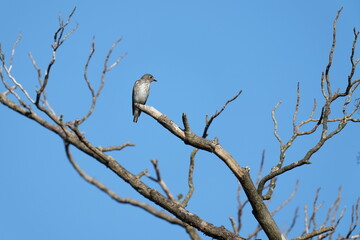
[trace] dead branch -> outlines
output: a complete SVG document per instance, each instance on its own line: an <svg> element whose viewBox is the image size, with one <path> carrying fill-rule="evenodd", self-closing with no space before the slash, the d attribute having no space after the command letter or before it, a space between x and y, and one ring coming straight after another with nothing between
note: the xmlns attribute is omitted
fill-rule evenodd
<svg viewBox="0 0 360 240"><path fill-rule="evenodd" d="M360 234L355 235L351 236L351 235L354 231L358 225L359 219L359 210L360 198L358 198L356 203L355 206L353 204L352 209L351 222L350 224L348 233L346 235L345 239L353 239L360 238Z"/></svg>
<svg viewBox="0 0 360 240"><path fill-rule="evenodd" d="M143 112L154 118L156 120L164 127L180 139L186 144L213 153L221 159L229 168L240 182L246 194L253 209L253 214L264 230L267 235L270 239L281 239L281 233L265 204L264 204L260 195L258 195L257 191L248 172L248 169L240 167L236 161L218 142L199 137L191 131L190 126L185 113L183 113L183 118L184 130L180 129L177 125L164 114L163 114L151 106L139 104L134 104Z"/></svg>
<svg viewBox="0 0 360 240"><path fill-rule="evenodd" d="M358 34L355 29L352 53L350 58L352 66L346 89L343 93L331 91L330 71L336 40L336 23L342 9L340 9L334 21L333 34L333 42L329 56L329 62L321 79L322 92L325 99L321 114L318 118L313 119L316 107L316 101L309 118L296 126L297 117L300 101L300 89L298 84L296 108L293 117L293 135L288 142L284 145L277 131L277 121L274 113L281 102L276 105L272 112L274 124L274 133L280 144L280 161L267 176L260 180L257 190L250 176L248 168L242 168L230 154L219 144L218 139L212 140L206 139L208 130L213 120L225 109L228 104L240 95L241 91L234 97L226 102L220 111L215 113L210 119L206 115L206 123L202 137L197 136L191 129L185 112L182 117L184 129L182 129L166 116L151 106L136 104L137 107L155 119L162 125L186 144L194 147L192 160L190 157L189 178L188 176L189 192L182 204L176 201L161 178L156 159L152 161L157 175L157 181L166 194L165 196L145 184L140 178L148 173L146 169L137 175L132 174L113 158L105 153L106 151L119 150L132 145L127 143L117 147L102 148L93 146L79 129L80 124L86 120L93 112L98 98L104 86L106 73L115 67L125 55L120 56L110 65L109 60L114 49L121 39L117 40L110 49L104 61L104 66L100 80L100 86L96 93L87 75L88 67L96 47L93 41L84 71L84 77L92 97L92 103L90 109L82 119L63 123L62 116L57 116L47 101L46 90L52 68L56 60L56 51L77 28L78 24L65 35L65 31L76 9L75 7L65 23L59 15L59 27L54 35L52 58L42 79L41 71L30 52L29 56L37 73L40 89L36 91L36 100L34 101L27 92L11 73L15 50L20 38L15 42L8 66L5 60L5 55L0 48L0 60L2 64L0 68L0 77L6 89L5 93L0 93L0 102L7 107L32 120L58 135L64 141L66 154L70 162L79 175L118 202L130 204L142 208L146 211L171 223L183 226L193 239L199 239L194 227L209 236L218 239L244 239L238 236L242 221L238 220L237 228L233 218L231 221L235 234L221 226L217 227L205 221L185 208L191 196L193 187L192 179L195 153L200 149L213 153L223 161L236 177L248 198L243 205L239 205L238 216L240 215L244 206L249 202L252 207L254 216L257 220L269 239L279 240L283 238L279 229L263 200L271 196L272 192L275 188L276 176L304 164L309 164L311 156L322 147L326 141L341 131L349 121L360 123L360 119L353 118L353 114L360 108L359 102L349 114L347 108L355 91L360 84L360 79L353 80L355 69L360 59L354 59L354 55ZM127 198L122 198L95 179L88 176L75 162L70 152L71 145L100 162L132 187L140 194L175 216L175 218L146 204ZM303 158L286 166L282 166L285 158L285 152L293 143L298 136L308 135L316 131L322 125L321 137L318 143L306 153ZM309 220L306 216L306 234L297 239L303 239L328 233L333 232L343 216L343 211L336 222L335 214L338 208L338 203L335 204L335 209L332 213L331 220L334 226L321 228L316 230L317 225L315 219L316 213L322 205L317 205L317 196L314 202L313 213ZM337 98L347 97L342 108L343 116L339 118L329 118L331 105ZM29 101L48 116L54 122L49 122L38 115L21 98L15 89L19 89ZM357 225L359 200L353 211L353 220L348 235L352 234ZM311 130L306 132L301 132L301 127L308 124L315 124ZM328 123L338 123L337 128L328 133ZM265 184L270 180L268 195L262 195L263 190L267 188ZM18 100L20 104L15 103L7 97L10 93ZM3 74L3 69L9 79L12 84L7 83ZM290 195L289 199L280 206L279 210L294 196ZM311 223L314 231L309 233ZM260 230L256 230L253 236L257 235Z"/></svg>
<svg viewBox="0 0 360 240"><path fill-rule="evenodd" d="M192 225L208 235L218 239L242 239L229 231L222 227L217 227L203 220L194 214L189 212L176 202L168 199L155 190L150 188L141 181L139 175L134 175L129 172L110 156L106 155L102 150L116 150L112 147L107 149L98 148L92 145L79 130L78 127L81 122L80 120L76 120L65 123L62 122L62 116L57 116L39 103L40 101L44 102L46 99L41 99L44 95L47 84L50 78L50 71L56 59L56 51L75 30L77 26L72 29L69 33L65 34L65 28L69 23L75 8L70 15L66 24L59 18L60 27L54 34L53 52L52 57L44 77L40 79L40 88L37 92L37 101L31 101L38 109L46 114L53 122L53 123L47 121L38 115L28 106L24 103L19 95L14 91L15 87L13 88L6 83L2 70L11 70L11 67L7 68L5 62L5 54L0 50L0 58L2 65L0 69L0 74L2 81L9 92L0 93L0 102L4 105L24 116L38 123L58 135L68 146L72 145L81 151L105 165L118 176L133 187L137 191L146 198L160 206L175 216L181 222L192 239L200 239ZM105 74L116 66L119 62L122 56L117 59L110 66L108 63L111 54L114 48L119 41L115 41L104 62L104 69L101 77L102 87L104 80ZM98 186L101 190L108 193L115 199L119 199L108 189L97 181L91 178L85 178L93 184ZM10 93L18 97L20 105L15 103L6 96ZM39 72L35 59L30 57L37 72ZM134 203L135 206L138 205L146 210L146 205ZM13 81L10 71L7 71L7 76ZM124 203L129 200L123 199ZM102 90L99 88L98 93ZM145 175L146 169L143 173Z"/></svg>
<svg viewBox="0 0 360 240"><path fill-rule="evenodd" d="M295 238L293 239L308 239L313 237L318 236L317 239L323 239L327 237L331 239L335 231L344 215L345 208L341 211L339 215L338 214L341 198L341 186L338 191L338 195L333 204L329 207L327 211L327 215L324 221L317 230L317 215L320 209L323 205L323 203L318 204L320 189L321 188L317 189L313 204L313 209L310 218L309 217L308 207L306 204L304 207L305 220L304 225L305 223L305 229L301 237ZM340 237L337 239L351 239L350 235L351 235L356 226L350 224L350 229L346 236L347 237ZM357 213L353 209L352 216ZM352 224L354 221L357 225L357 220L353 221L352 217ZM329 224L331 226L325 226Z"/></svg>
<svg viewBox="0 0 360 240"><path fill-rule="evenodd" d="M122 39L121 37L120 39L116 40L113 44L109 50L104 62L104 66L100 80L100 85L96 93L95 92L88 77L88 67L93 55L95 51L95 40L94 38L91 45L91 49L84 69L84 78L87 84L89 90L91 94L92 103L90 108L86 115L80 120L78 122L79 125L89 118L93 112L94 111L97 100L105 84L105 77L107 73L108 72L115 67L126 54L124 54L117 58L114 63L113 63L109 66L108 67L108 62L111 56L114 49L119 43Z"/></svg>
<svg viewBox="0 0 360 240"><path fill-rule="evenodd" d="M38 66L31 52L30 51L28 55L34 67L37 72L38 77L38 81L41 87L43 84L42 79L41 70ZM47 96L45 89L44 88L42 95L43 93L43 99L40 98L40 100L45 107L51 112L51 114L55 116L56 114L55 112L50 105L48 101Z"/></svg>
<svg viewBox="0 0 360 240"><path fill-rule="evenodd" d="M100 151L105 152L117 150L119 150L119 151L125 148L126 147L131 146L135 146L135 144L129 142L125 142L125 143L119 146L104 147L100 146L98 148Z"/></svg>
<svg viewBox="0 0 360 240"><path fill-rule="evenodd" d="M316 219L316 215L318 211L323 205L324 204L323 202L318 205L317 206L317 202L319 197L320 188L318 188L316 192L315 198L313 204L313 211L311 216L308 222L309 226L308 229L312 223L313 225L313 226L314 231L317 227Z"/></svg>
<svg viewBox="0 0 360 240"><path fill-rule="evenodd" d="M239 234L238 230L236 226L236 223L233 217L229 217L229 219L231 223L234 233L234 234L238 235Z"/></svg>
<svg viewBox="0 0 360 240"><path fill-rule="evenodd" d="M272 213L273 216L289 203L293 198L296 194L298 189L299 181L296 181L296 183L293 191L287 199L279 206L275 209Z"/></svg>
<svg viewBox="0 0 360 240"><path fill-rule="evenodd" d="M278 125L277 120L275 116L275 112L276 110L282 102L282 100L280 100L275 106L272 111L271 114L272 114L272 118L274 125L274 134L278 141L279 141L281 147L282 145L283 147L283 143L278 133Z"/></svg>
<svg viewBox="0 0 360 240"><path fill-rule="evenodd" d="M189 188L188 192L185 197L182 204L185 208L186 207L194 191L193 177L193 173L195 165L195 156L199 149L198 148L194 148L190 155L190 161L188 179L188 184ZM235 96L227 101L223 106L219 112L217 110L210 118L210 120L206 114L206 118L204 130L202 136L202 138L206 138L208 135L208 130L214 119L220 115L225 109L229 103L235 100L242 93L241 89Z"/></svg>
<svg viewBox="0 0 360 240"><path fill-rule="evenodd" d="M296 124L296 120L299 109L300 99L300 84L298 81L297 90L297 97L295 110L293 116L293 133L296 134L299 130L298 126Z"/></svg>
<svg viewBox="0 0 360 240"><path fill-rule="evenodd" d="M333 226L335 226L336 222L336 214L339 208L341 200L341 193L342 189L340 186L338 190L338 195L333 204L329 207L326 218L325 219L322 225L322 227L326 226L327 223L330 219L331 217L331 221L330 224ZM340 216L339 220L337 222L339 223L339 221L342 218L343 212Z"/></svg>
<svg viewBox="0 0 360 240"><path fill-rule="evenodd" d="M31 103L34 103L34 101L23 87L16 79L11 73L11 71L13 67L13 62L15 55L15 50L21 39L21 35L20 33L14 44L13 45L10 57L9 65L7 66L6 62L5 55L2 51L1 44L0 47L0 63L1 61L0 73L2 81L7 90L8 91L3 94L7 95L9 93L13 94L22 106L29 108L29 107L21 98L15 91L16 88L19 88L21 91ZM3 75L2 69L4 69L7 77L9 78L14 85L14 86L10 87L6 82Z"/></svg>
<svg viewBox="0 0 360 240"><path fill-rule="evenodd" d="M154 159L150 161L152 163L156 173L157 178L154 178L147 174L146 175L148 178L158 183L163 191L164 191L167 196L170 200L175 201L175 199L166 184L163 180L161 176L160 170L158 165L158 161Z"/></svg>
<svg viewBox="0 0 360 240"><path fill-rule="evenodd" d="M43 80L39 90L37 90L35 105L38 107L41 96L45 89L47 85L52 67L54 64L56 60L56 52L58 49L71 34L74 33L78 26L78 24L72 29L63 37L63 34L71 19L76 10L76 6L70 14L65 24L63 22L60 15L59 16L59 27L55 33L54 36L54 41L52 45L53 50L52 54L52 58L50 62L47 67L47 69L45 73L44 80Z"/></svg>
<svg viewBox="0 0 360 240"><path fill-rule="evenodd" d="M316 101L308 119L301 122L297 125L296 120L299 109L300 99L300 89L298 84L297 93L297 97L295 109L293 117L293 134L285 145L278 133L277 121L275 116L275 112L281 102L278 102L272 111L272 116L274 124L274 134L280 145L280 152L279 161L277 165L273 167L270 173L261 179L258 186L258 193L262 195L264 199L269 199L275 185L275 177L293 169L301 166L305 164L310 164L310 159L314 153L318 151L325 143L328 140L343 130L348 122L360 122L360 118L353 118L353 114L360 108L360 104L356 103L354 109L349 113L347 113L347 107L352 100L352 96L353 94L360 84L360 79L353 80L354 73L357 65L360 59L354 60L354 56L357 40L359 33L354 28L354 39L352 47L350 59L351 65L351 70L348 76L346 90L342 93L338 90L333 93L331 89L330 72L332 64L334 51L336 43L336 25L342 9L342 7L338 12L334 20L333 29L333 40L329 55L329 60L325 70L322 74L321 81L321 89L325 102L322 108L321 115L317 119L313 117L316 107ZM299 160L284 166L283 165L285 158L285 153L299 136L306 136L311 134L318 130L322 125L321 136L317 143ZM346 98L343 104L342 114L343 116L339 118L330 118L331 107L334 102L341 97L346 97ZM266 182L271 180L270 187L268 193L263 195L263 190ZM310 130L301 132L300 128L311 123L314 124ZM337 124L336 128L330 132L328 131L330 123Z"/></svg>
<svg viewBox="0 0 360 240"><path fill-rule="evenodd" d="M298 206L295 210L294 215L294 216L290 225L288 229L284 234L285 238L287 238L289 234L294 227L296 223L298 217L300 216L298 214L299 208Z"/></svg>
<svg viewBox="0 0 360 240"><path fill-rule="evenodd" d="M237 194L238 209L237 214L237 231L235 231L239 234L242 227L242 218L244 209L249 202L247 198L244 202L241 202L240 195L241 197L241 184L239 183Z"/></svg>
<svg viewBox="0 0 360 240"><path fill-rule="evenodd" d="M263 150L262 153L261 160L257 176L256 185L257 187L261 178L264 166L265 158L265 150Z"/></svg>
<svg viewBox="0 0 360 240"><path fill-rule="evenodd" d="M326 67L325 74L324 74L326 82L327 88L327 94L324 96L326 99L332 95L331 88L330 76L329 75L330 69L332 65L333 58L333 54L335 49L336 41L336 27L338 19L343 8L341 8L338 12L334 20L333 27L333 39L331 49L329 55L329 59L328 64Z"/></svg>
<svg viewBox="0 0 360 240"><path fill-rule="evenodd" d="M66 142L65 143L65 147L66 155L69 161L74 168L83 179L89 183L93 185L105 193L109 196L116 201L120 203L129 204L143 209L149 213L157 217L165 220L169 222L170 223L182 226L184 226L184 223L178 219L171 216L167 214L163 211L160 211L145 203L129 198L123 198L118 195L96 179L89 176L80 168L73 158L71 153L70 150L70 143Z"/></svg>
<svg viewBox="0 0 360 240"><path fill-rule="evenodd" d="M188 192L185 197L182 203L182 206L185 207L186 207L190 199L191 198L194 191L193 176L194 169L195 165L195 159L196 153L197 153L199 149L196 148L195 147L191 153L190 157L190 161L188 177L188 184L189 188Z"/></svg>
<svg viewBox="0 0 360 240"><path fill-rule="evenodd" d="M326 232L333 231L334 231L334 227L325 227L323 228L322 228L318 230L314 231L303 236L292 239L293 240L304 240L309 239L313 237L317 236Z"/></svg>
<svg viewBox="0 0 360 240"><path fill-rule="evenodd" d="M233 231L238 234L239 234L240 231L242 227L242 223L243 211L245 207L249 202L248 198L243 202L242 203L240 196L241 196L241 192L242 188L240 183L239 185L237 195L238 208L237 215L237 226L236 228L236 223L232 217L230 217L231 225L232 223ZM280 205L271 213L272 215L273 216L289 203L295 195L297 191L299 182L297 181L296 183L293 191L285 201ZM262 172L265 159L265 151L263 151L257 176L258 181L261 177ZM258 225L253 232L248 235L247 239L255 238L262 229L260 225Z"/></svg>
<svg viewBox="0 0 360 240"><path fill-rule="evenodd" d="M237 98L242 92L242 90L240 90L234 97L230 99L224 104L222 108L219 112L217 110L208 120L208 115L206 115L206 122L204 130L202 136L202 138L206 138L208 135L208 130L213 120L218 116L224 111L228 104L237 99Z"/></svg>

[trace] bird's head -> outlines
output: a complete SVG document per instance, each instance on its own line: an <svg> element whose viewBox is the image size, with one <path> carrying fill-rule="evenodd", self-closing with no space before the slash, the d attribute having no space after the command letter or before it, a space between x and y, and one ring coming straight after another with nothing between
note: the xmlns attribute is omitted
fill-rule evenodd
<svg viewBox="0 0 360 240"><path fill-rule="evenodd" d="M144 74L141 78L141 79L146 81L150 83L154 81L156 82L157 80L150 74Z"/></svg>

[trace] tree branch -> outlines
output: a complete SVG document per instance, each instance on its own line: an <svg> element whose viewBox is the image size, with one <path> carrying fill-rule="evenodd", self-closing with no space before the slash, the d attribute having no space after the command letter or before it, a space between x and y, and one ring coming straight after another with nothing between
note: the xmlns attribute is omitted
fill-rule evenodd
<svg viewBox="0 0 360 240"><path fill-rule="evenodd" d="M120 61L127 54L124 54L117 58L115 62L110 66L108 66L108 62L114 49L122 39L121 38L117 40L113 43L113 44L109 50L107 55L104 61L104 66L101 77L100 82L101 82L96 94L88 78L88 74L87 73L89 64L95 51L95 40L94 38L91 45L91 49L89 54L88 59L85 65L84 72L84 78L91 94L92 103L90 108L86 115L80 120L78 122L79 125L89 118L93 112L94 111L97 100L105 84L105 77L107 73L108 72L117 65Z"/></svg>
<svg viewBox="0 0 360 240"><path fill-rule="evenodd" d="M237 99L237 98L242 92L242 90L240 90L234 97L230 99L224 104L222 108L219 112L217 110L208 120L208 115L206 115L206 122L205 127L203 132L202 137L205 138L208 136L208 130L213 120L218 116L224 111L228 104Z"/></svg>
<svg viewBox="0 0 360 240"><path fill-rule="evenodd" d="M70 144L67 142L64 143L65 147L66 155L69 161L74 168L77 172L84 180L93 185L105 193L114 200L120 203L129 204L134 206L139 207L151 214L157 217L167 221L170 223L182 226L186 225L182 222L182 221L167 214L163 211L160 211L154 208L148 204L129 198L123 198L118 195L96 179L89 176L79 167L73 158L71 153L70 150Z"/></svg>
<svg viewBox="0 0 360 240"><path fill-rule="evenodd" d="M325 227L320 229L307 234L296 238L291 239L294 240L304 240L309 239L313 237L317 236L326 232L333 231L334 231L334 227Z"/></svg>
<svg viewBox="0 0 360 240"><path fill-rule="evenodd" d="M182 205L185 207L187 206L188 202L192 196L193 192L194 192L193 175L194 168L195 162L195 156L199 149L198 148L194 148L190 155L190 161L188 179L188 184L189 188L188 192L183 201ZM237 99L237 97L242 93L241 89L235 96L227 101L219 112L217 110L210 118L209 120L208 115L206 115L206 120L204 130L202 136L202 138L206 138L208 135L208 131L210 126L215 118L219 116L225 109L229 103ZM185 119L186 123L185 127L189 128L188 124L187 119Z"/></svg>
<svg viewBox="0 0 360 240"><path fill-rule="evenodd" d="M202 137L198 136L191 129L185 112L182 117L184 129L182 129L166 116L151 106L136 104L138 108L155 119L164 127L186 144L195 147L191 154L188 180L189 191L183 202L176 201L161 178L160 171L156 160L152 160L157 176L157 181L165 192L166 196L147 186L140 178L147 173L147 169L137 175L132 174L113 158L105 153L107 151L120 150L127 146L134 146L130 143L106 148L93 146L79 130L79 125L87 119L93 112L98 98L104 86L106 73L115 67L125 55L118 57L112 64L108 63L114 49L121 39L117 40L110 49L104 61L104 66L100 80L100 85L96 93L90 82L87 73L95 48L94 40L92 43L90 52L84 70L84 77L92 97L92 103L90 109L82 119L64 123L61 116L57 116L47 100L46 89L52 67L56 60L56 51L77 28L78 24L65 35L65 29L68 25L76 9L74 7L65 24L59 15L59 27L54 35L52 56L43 79L41 75L41 70L30 52L29 56L36 71L40 87L36 92L35 102L11 73L16 44L20 41L21 34L13 46L8 67L5 61L5 55L0 48L0 60L2 64L0 68L0 77L6 89L5 93L0 93L0 102L4 105L39 124L58 135L64 141L66 154L73 167L85 180L98 188L120 203L125 203L142 208L146 211L173 224L183 226L193 239L200 239L194 227L209 236L218 239L242 239L238 234L242 224L238 219L238 228L233 218L231 221L235 234L223 227L218 227L205 221L185 208L192 194L193 188L192 180L195 154L200 149L213 153L224 162L240 183L248 199L238 210L238 216L248 201L251 205L254 215L269 239L276 240L283 238L279 229L263 200L271 197L272 192L275 187L276 176L299 166L310 163L311 156L322 147L326 141L341 131L349 121L360 123L360 119L352 117L360 107L360 100L351 111L347 109L353 94L360 84L360 79L352 80L359 60L354 58L355 49L359 32L354 29L354 40L350 60L352 65L348 80L346 89L343 93L331 91L330 70L336 42L336 24L342 8L340 9L334 21L333 32L333 40L328 63L321 79L321 89L325 100L321 114L317 120L313 118L316 108L316 101L308 119L296 124L300 101L300 89L298 84L297 98L293 120L293 134L289 141L284 145L278 133L275 112L281 101L276 105L272 112L274 124L274 133L280 144L280 161L267 176L260 180L257 190L250 176L248 168L242 168L230 154L219 144L218 139L212 140L206 139L210 125L215 118L224 111L227 105L238 97L242 91L226 102L219 112L215 112L210 119L206 115L206 122ZM104 165L128 184L140 194L175 216L175 218L168 214L158 210L149 205L132 199L122 198L97 180L87 175L75 162L70 152L70 144ZM297 137L314 133L322 125L321 137L317 144L307 152L303 158L286 166L282 166L285 158L285 153ZM327 220L331 216L332 227L321 226L319 230L315 230L317 226L315 219L317 210L322 206L317 204L316 196L312 215L307 223L307 234L297 239L304 239L326 233L333 232L343 216L343 211L337 221L335 215L338 209L339 201L335 201L334 208L329 208ZM342 110L343 116L336 118L330 118L331 104L340 97L346 97ZM22 100L16 90L22 92L30 102L47 115L53 122L49 122L37 115L26 102ZM348 234L349 238L357 235L350 236L358 224L358 201L356 207L353 207L352 222ZM310 130L301 132L300 128L308 124L316 124ZM21 104L17 104L6 96L13 95ZM329 131L329 123L338 124L333 131ZM261 192L269 186L269 192L263 196ZM313 233L308 233L311 223L314 229ZM281 205L280 209L294 196L290 195L289 199ZM9 78L13 84L6 83L5 77ZM265 186L268 180L272 180L269 185ZM2 75L4 68L6 76Z"/></svg>
<svg viewBox="0 0 360 240"><path fill-rule="evenodd" d="M107 166L109 169L126 182L130 184L134 189L146 198L162 207L174 215L180 220L194 227L203 232L207 235L217 239L244 239L237 236L223 227L217 227L203 220L196 215L186 210L179 204L168 199L155 190L150 188L143 183L137 176L132 174L124 168L110 156L106 155L84 139L82 139L78 132L75 134L59 126L53 125L49 123L34 113L30 112L26 109L19 106L10 100L2 93L0 93L0 101L1 103L26 117L35 121L41 125L57 134L63 139L83 152L99 161L101 163ZM77 130L74 126L71 130ZM68 131L65 134L64 131Z"/></svg>
<svg viewBox="0 0 360 240"><path fill-rule="evenodd" d="M194 169L195 163L195 159L196 153L197 153L199 149L195 147L191 153L190 157L190 161L188 177L188 184L189 188L188 192L185 197L182 203L182 206L185 207L186 207L190 199L191 198L194 191L193 176Z"/></svg>
<svg viewBox="0 0 360 240"><path fill-rule="evenodd" d="M163 191L164 191L167 196L170 200L175 201L175 199L166 184L163 180L161 176L160 170L158 165L158 161L154 159L150 161L152 163L156 173L157 178L150 177L152 176L147 175L148 178L158 183Z"/></svg>
<svg viewBox="0 0 360 240"><path fill-rule="evenodd" d="M333 27L333 39L331 49L329 55L329 59L327 67L326 65L325 76L324 74L325 78L327 87L327 95L325 95L325 98L330 97L332 96L331 87L330 77L329 75L330 69L332 65L333 58L333 54L335 49L336 41L336 29L337 21L343 8L340 8L342 9L338 10L337 14L334 20Z"/></svg>
<svg viewBox="0 0 360 240"><path fill-rule="evenodd" d="M65 29L70 22L71 19L76 10L76 6L72 11L68 17L67 22L64 24L59 14L59 27L57 31L55 32L54 37L54 41L52 46L53 50L52 54L52 58L49 64L45 73L44 80L43 80L39 90L37 90L37 94L35 104L38 107L41 96L41 95L44 91L47 85L49 78L52 66L53 66L56 60L56 51L70 35L77 29L78 25L78 24L63 37L62 37L65 30Z"/></svg>
<svg viewBox="0 0 360 240"><path fill-rule="evenodd" d="M260 224L269 238L270 239L281 240L281 233L269 211L263 202L261 196L257 192L255 187L246 168L240 167L233 157L216 141L212 141L198 136L194 133L191 130L185 113L183 113L183 123L186 130L181 130L175 123L166 116L151 106L139 104L135 104L141 111L152 117L172 133L179 138L186 144L213 153L221 159L229 168L240 182L246 194L253 209L253 214Z"/></svg>
<svg viewBox="0 0 360 240"><path fill-rule="evenodd" d="M121 150L125 148L126 147L131 146L135 146L135 144L129 142L125 142L125 143L119 146L104 147L100 146L97 148L101 151L104 152L117 150Z"/></svg>
<svg viewBox="0 0 360 240"><path fill-rule="evenodd" d="M328 140L343 130L349 121L356 122L360 122L360 119L353 118L353 114L360 108L360 102L356 103L354 109L348 114L346 110L348 105L352 100L352 95L360 84L360 79L353 80L355 69L360 59L354 60L354 54L359 33L354 28L354 39L350 59L352 65L350 73L348 76L347 85L346 89L344 93L339 93L339 90L334 93L331 92L330 70L332 63L334 51L336 43L336 25L342 9L342 7L338 12L334 20L333 29L333 40L329 55L329 61L324 72L322 73L321 84L321 88L325 102L322 108L321 114L318 119L312 119L316 108L316 101L314 101L314 106L309 118L296 125L296 120L299 109L300 97L300 90L298 84L297 93L297 97L295 109L293 117L293 134L285 145L278 133L277 121L275 117L275 112L281 102L277 103L272 112L272 116L274 124L274 134L280 144L280 152L279 161L277 165L270 170L272 171L260 181L258 187L258 193L262 195L264 187L267 181L271 180L270 188L267 194L263 195L263 199L269 199L275 186L275 182L274 178L288 171L306 164L310 164L310 159L314 153L318 151L325 143ZM284 166L283 165L285 158L285 153L298 137L309 135L317 131L319 126L322 126L321 132L321 136L317 143L299 160ZM343 104L342 114L344 115L340 118L329 118L332 104L340 97L348 97ZM309 131L300 132L300 128L310 123L316 123ZM329 123L337 123L335 130L328 132L329 127Z"/></svg>

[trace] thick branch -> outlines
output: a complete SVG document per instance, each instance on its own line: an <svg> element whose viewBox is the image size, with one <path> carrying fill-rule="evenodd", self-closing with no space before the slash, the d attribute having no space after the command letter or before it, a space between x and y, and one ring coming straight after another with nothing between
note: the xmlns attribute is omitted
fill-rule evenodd
<svg viewBox="0 0 360 240"><path fill-rule="evenodd" d="M70 146L68 142L65 142L65 150L67 157L74 168L83 179L89 183L95 186L102 191L112 198L114 200L120 203L128 204L141 208L151 214L157 217L165 220L169 222L169 223L176 224L182 226L187 225L182 222L182 221L167 214L163 211L160 211L154 208L148 204L129 198L123 198L119 196L119 195L112 191L103 184L96 179L89 176L80 168L73 158L69 148Z"/></svg>
<svg viewBox="0 0 360 240"><path fill-rule="evenodd" d="M180 129L175 123L166 116L151 106L136 104L139 109L155 119L156 120L173 134L182 140L185 144L214 153L217 156L226 164L240 182L246 194L253 209L253 214L260 224L269 238L274 240L281 239L281 232L273 219L269 211L263 202L262 198L258 193L247 170L244 168L240 167L233 157L217 142L202 138L193 133L190 129L186 114L183 114L183 121L185 128L185 130Z"/></svg>
<svg viewBox="0 0 360 240"><path fill-rule="evenodd" d="M128 183L138 192L143 196L162 207L174 215L182 221L196 228L211 237L218 239L242 239L241 237L237 236L223 227L217 227L203 220L196 215L183 208L180 204L168 199L164 196L155 190L150 188L141 181L137 176L132 174L124 168L110 156L108 156L95 147L83 142L84 139L79 139L79 136L59 126L53 125L49 123L34 113L30 112L26 109L19 106L10 100L2 93L0 93L0 102L6 106L26 117L35 121L41 125L57 134L63 139L83 152L96 159L105 165L123 180Z"/></svg>

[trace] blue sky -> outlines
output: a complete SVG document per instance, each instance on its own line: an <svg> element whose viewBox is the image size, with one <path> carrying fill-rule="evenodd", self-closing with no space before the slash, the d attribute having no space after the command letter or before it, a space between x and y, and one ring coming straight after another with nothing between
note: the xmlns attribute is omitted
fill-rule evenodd
<svg viewBox="0 0 360 240"><path fill-rule="evenodd" d="M118 145L129 140L137 146L110 154L132 172L137 173L147 169L154 175L150 160L158 159L163 177L174 195L187 192L187 169L192 148L185 145L143 113L136 125L131 120L131 90L134 82L145 73L152 73L159 82L153 84L148 102L181 126L181 113L186 112L194 132L202 134L206 114L211 115L242 88L243 94L211 125L208 138L218 137L220 142L237 160L241 166L249 166L255 180L262 150L266 150L265 173L278 162L279 145L274 136L270 111L281 98L284 103L278 108L279 133L285 142L290 136L296 96L296 85L300 82L302 97L298 119L303 120L310 114L314 97L321 105L320 76L326 65L332 36L332 24L338 9L345 7L338 22L338 38L331 77L334 87L343 89L350 69L349 58L353 36L353 27L360 29L359 1L320 1L101 1L63 1L59 2L37 1L9 1L2 3L0 38L3 50L7 55L20 32L22 39L16 50L13 74L33 96L38 85L35 71L27 55L30 51L43 71L51 58L51 45L59 12L65 18L76 5L77 9L71 25L79 24L79 29L60 47L47 91L51 106L67 120L78 118L85 114L90 104L90 96L83 79L83 68L90 50L91 39L95 36L96 50L89 72L93 85L98 86L104 59L112 43L119 38L124 37L114 53L114 58L126 52L127 56L107 75L105 88L100 97L94 113L80 128L94 145ZM62 141L55 135L0 105L1 156L0 167L1 196L0 238L9 240L22 239L186 239L187 235L182 229L155 218L141 210L125 205L119 205L79 177L66 159ZM276 220L281 228L289 225L296 207L301 206L298 224L291 237L297 236L303 230L303 206L312 204L316 188L321 187L320 201L324 202L323 213L337 197L338 186L342 186L343 197L341 206L346 206L346 214L339 228L340 232L347 231L351 206L359 196L360 165L355 162L359 151L359 126L350 123L344 131L326 144L323 149L313 156L312 164L283 175L279 181L270 209L274 209L290 195L297 179L300 180L299 190L293 201L277 215ZM229 216L236 217L236 203L237 182L222 162L209 153L199 152L196 161L194 181L196 189L188 208L207 221L230 228ZM100 164L73 149L73 153L78 163L89 175L94 176L122 196L146 201ZM298 139L287 155L287 162L299 160L308 146L315 143L318 136ZM255 228L250 209L247 209L242 236L246 236ZM144 180L152 187L157 187L152 181Z"/></svg>

